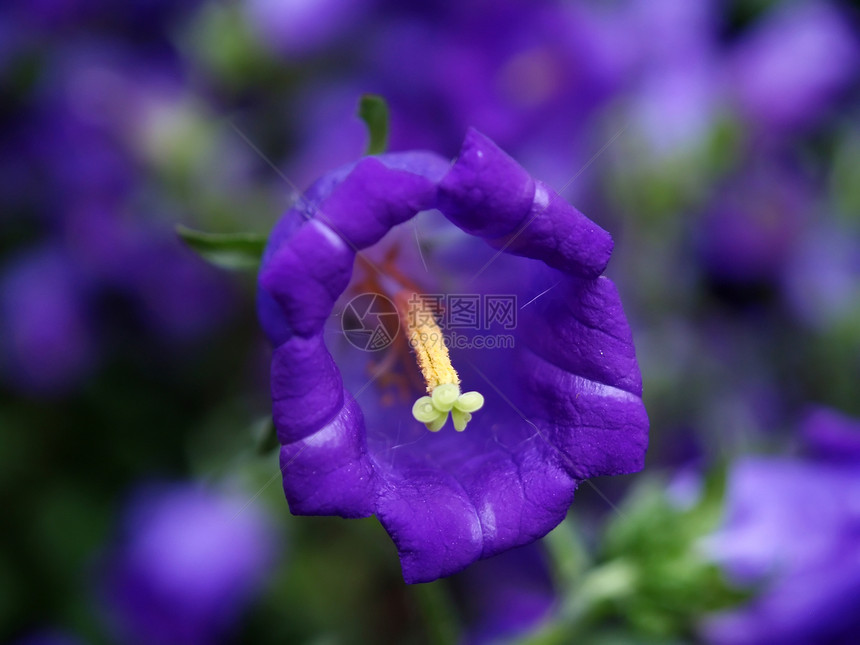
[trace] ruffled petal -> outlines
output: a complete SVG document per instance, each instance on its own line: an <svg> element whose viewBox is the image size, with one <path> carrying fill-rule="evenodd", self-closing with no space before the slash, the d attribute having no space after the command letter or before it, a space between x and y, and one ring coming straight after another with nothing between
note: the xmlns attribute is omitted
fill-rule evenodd
<svg viewBox="0 0 860 645"><path fill-rule="evenodd" d="M315 432L333 419L344 405L342 374L325 346L321 333L308 338L294 337L276 349L273 356L271 372L271 385L273 404L273 418L280 442L285 444L299 440Z"/></svg>
<svg viewBox="0 0 860 645"><path fill-rule="evenodd" d="M280 248L261 271L260 284L274 299L280 307L287 327L295 334L309 336L320 331L332 311L334 303L347 286L352 274L355 252L330 228L318 219L312 219L303 224Z"/></svg>
<svg viewBox="0 0 860 645"><path fill-rule="evenodd" d="M260 273L259 313L265 329L277 347L273 355L271 379L274 421L282 444L281 459L286 494L292 513L352 517L368 516L375 511L379 485L367 449L366 431L361 410L350 394L344 392L341 375L323 341L322 330L335 302L350 282L355 254L353 247L373 243L372 236L381 237L389 228L435 203L435 184L409 170L413 166L439 177L449 165L444 159L425 153L366 159L321 179L284 218L271 235Z"/></svg>
<svg viewBox="0 0 860 645"><path fill-rule="evenodd" d="M642 395L642 384L631 333L617 290L609 279L602 277L596 280L560 279L548 292L525 309L522 323L529 333L523 335L523 341L537 355L566 371L592 381L623 390L637 396Z"/></svg>
<svg viewBox="0 0 860 645"><path fill-rule="evenodd" d="M473 129L469 129L460 156L440 185L439 208L450 220L465 231L487 239L492 246L510 253L544 261L549 266L572 275L595 279L604 271L614 246L609 234L570 205L546 184L532 179L524 169L486 137Z"/></svg>
<svg viewBox="0 0 860 645"><path fill-rule="evenodd" d="M537 436L526 440L512 452L490 451L478 457L481 463L465 465L460 481L476 508L482 529L483 541L482 557L488 557L518 546L527 544L545 535L562 521L572 501L577 482L551 458L547 454L547 445Z"/></svg>
<svg viewBox="0 0 860 645"><path fill-rule="evenodd" d="M366 158L358 163L352 171L320 206L318 216L352 248L358 250L363 249L376 243L393 227L409 219L418 212L435 207L436 185L426 178L409 171L390 168L375 158Z"/></svg>
<svg viewBox="0 0 860 645"><path fill-rule="evenodd" d="M377 508L378 517L396 545L401 562L404 578L407 583L427 582L457 572L481 557L483 549L483 539L481 525L474 506L458 482L442 469L425 466L414 466L398 469L397 477L388 480L380 496Z"/></svg>
<svg viewBox="0 0 860 645"><path fill-rule="evenodd" d="M558 449L558 456L564 468L577 479L637 472L643 468L648 439L648 419L641 398L623 390L592 381L566 371L534 354L524 353L522 357L523 388L531 399L530 418L541 430L548 442Z"/></svg>
<svg viewBox="0 0 860 645"><path fill-rule="evenodd" d="M282 447L280 454L280 463L286 496L292 513L300 515L336 515L349 518L367 517L375 512L378 483L367 449L365 426L361 410L353 398L347 395L344 405L334 419L313 434Z"/></svg>
<svg viewBox="0 0 860 645"><path fill-rule="evenodd" d="M535 194L535 183L529 173L489 139L474 129L469 129L458 158L439 186L439 208L454 224L469 234L487 238L495 238L515 232L532 207Z"/></svg>
<svg viewBox="0 0 860 645"><path fill-rule="evenodd" d="M380 520L395 542L407 582L425 582L456 572L474 560L491 556L538 539L554 528L564 517L572 501L577 482L547 452L554 450L538 436L534 434L509 447L491 438L470 438L464 435L457 436L460 450L457 455L431 444L435 441L450 446L443 436L435 435L424 446L431 458L422 460L417 457L407 464L386 470L386 486L380 498L377 512ZM487 428L477 428L478 432L486 432Z"/></svg>
<svg viewBox="0 0 860 645"><path fill-rule="evenodd" d="M434 205L436 200L436 183L450 164L442 158L426 152L385 155L369 158L336 170L321 178L285 215L272 232L264 254L259 279L258 309L264 329L277 347L294 334L310 337L321 329L339 295L345 290L351 277L356 250L374 243L395 225Z"/></svg>

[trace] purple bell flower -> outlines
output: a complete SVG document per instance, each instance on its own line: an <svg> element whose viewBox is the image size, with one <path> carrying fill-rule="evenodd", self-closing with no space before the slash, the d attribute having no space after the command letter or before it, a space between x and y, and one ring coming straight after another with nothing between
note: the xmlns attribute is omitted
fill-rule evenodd
<svg viewBox="0 0 860 645"><path fill-rule="evenodd" d="M860 523L860 462L839 464L785 459L761 459L747 458L736 463L730 473L727 500L728 513L722 529L708 540L706 548L736 582L761 586L754 599L742 608L713 617L703 626L709 642L732 644L775 642L791 644L852 642L860 623L857 612L857 600L860 595L860 541L857 536Z"/></svg>
<svg viewBox="0 0 860 645"><path fill-rule="evenodd" d="M279 222L272 233L260 273L258 309L261 324L275 346L271 377L274 419L280 441L285 492L293 514L354 517L377 515L397 546L406 582L424 582L456 572L473 562L541 538L564 518L578 484L588 477L635 472L643 467L648 423L641 397L641 379L628 325L614 284L601 276L612 250L611 236L530 175L481 133L471 129L455 164L427 152L392 153L364 159L323 176ZM519 320L497 320L495 330L506 337L486 336L487 326L457 329L459 342L439 342L438 317L432 313L419 324L403 308L407 295L458 294L484 302L506 300ZM379 294L391 300L387 316L405 328L386 349L370 354L345 342L338 316L349 323L348 300L363 293ZM362 306L360 316L370 312L378 333L386 311Z"/></svg>
<svg viewBox="0 0 860 645"><path fill-rule="evenodd" d="M190 485L145 490L133 502L127 513L123 536L108 562L104 602L114 629L122 643L186 645L208 645L219 641L231 628L262 585L273 562L276 548L273 527L260 509L241 498Z"/></svg>

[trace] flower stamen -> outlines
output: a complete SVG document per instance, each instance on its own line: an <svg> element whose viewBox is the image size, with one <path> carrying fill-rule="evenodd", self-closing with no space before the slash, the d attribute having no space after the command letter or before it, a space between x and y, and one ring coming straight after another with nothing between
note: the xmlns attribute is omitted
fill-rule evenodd
<svg viewBox="0 0 860 645"><path fill-rule="evenodd" d="M410 347L414 350L418 366L423 376L428 396L422 396L414 404L412 410L413 417L433 432L439 431L445 424L450 413L456 430L460 432L465 429L473 414L484 405L484 397L477 391L461 393L459 376L452 364L444 336L428 303L412 294L412 298L398 298L402 318L405 322Z"/></svg>

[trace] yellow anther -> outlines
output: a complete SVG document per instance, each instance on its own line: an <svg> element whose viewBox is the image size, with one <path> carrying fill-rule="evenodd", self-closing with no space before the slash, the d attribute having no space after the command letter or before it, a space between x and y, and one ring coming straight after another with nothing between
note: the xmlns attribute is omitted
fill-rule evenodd
<svg viewBox="0 0 860 645"><path fill-rule="evenodd" d="M460 381L459 377L451 362L448 350L443 333L436 321L434 314L428 303L419 298L411 298L408 304L409 309L405 312L406 325L409 343L415 352L418 365L424 379L427 393L431 394L437 386L447 384L459 385Z"/></svg>

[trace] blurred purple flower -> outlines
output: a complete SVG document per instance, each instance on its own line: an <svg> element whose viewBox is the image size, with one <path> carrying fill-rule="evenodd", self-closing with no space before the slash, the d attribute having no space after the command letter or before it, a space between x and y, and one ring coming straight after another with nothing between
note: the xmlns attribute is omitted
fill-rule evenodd
<svg viewBox="0 0 860 645"><path fill-rule="evenodd" d="M0 79L6 81L5 75L14 63L19 50L21 38L19 31L7 11L0 10Z"/></svg>
<svg viewBox="0 0 860 645"><path fill-rule="evenodd" d="M740 609L712 617L704 626L709 642L735 644L774 642L790 644L852 642L860 623L857 611L860 594L860 462L841 465L785 459L766 459L744 458L734 464L730 472L727 499L727 516L721 529L707 541L706 548L736 582L761 586L757 597Z"/></svg>
<svg viewBox="0 0 860 645"><path fill-rule="evenodd" d="M698 235L698 245L703 262L709 275L718 282L734 284L773 284L778 283L806 229L813 212L813 188L805 175L793 167L773 160L758 160L752 159L747 168L738 171L734 179L720 190L703 221Z"/></svg>
<svg viewBox="0 0 860 645"><path fill-rule="evenodd" d="M93 298L104 302L106 295L127 303L136 321L162 339L186 341L213 330L226 319L235 294L226 278L177 242L170 218L159 215L172 207L162 194L153 197L146 173L141 171L148 160L139 148L157 138L150 123L165 112L180 111L184 94L176 72L161 59L141 59L132 51L96 40L81 46L66 46L44 74L52 80L34 112L7 124L19 147L15 156L5 154L0 166L15 171L11 178L7 177L1 190L12 198L16 214L64 249L67 263L88 280ZM181 136L181 130L171 130L171 138Z"/></svg>
<svg viewBox="0 0 860 645"><path fill-rule="evenodd" d="M26 134L19 154L29 171L27 181L32 210L41 216L61 222L67 207L82 199L116 200L125 197L133 187L135 181L134 164L112 138L93 124L83 122L63 105L45 104L20 125ZM36 189L49 184L52 190L48 193Z"/></svg>
<svg viewBox="0 0 860 645"><path fill-rule="evenodd" d="M149 645L153 643L168 645L211 645L222 640L261 588L274 561L277 545L273 526L260 509L242 498L198 486L184 484L147 489L139 493L127 510L122 537L109 556L103 591L103 601L108 618L122 642Z"/></svg>
<svg viewBox="0 0 860 645"><path fill-rule="evenodd" d="M229 318L235 293L225 276L183 247L179 241L165 232L139 230L137 244L127 250L130 257L136 258L138 262L130 262L134 270L126 271L124 288L133 301L137 315L147 328L168 341L191 342L211 332Z"/></svg>
<svg viewBox="0 0 860 645"><path fill-rule="evenodd" d="M50 44L43 40L45 32L64 36L74 28L90 27L93 31L108 28L118 32L124 29L135 29L138 36L144 33L152 39L161 35L166 27L177 22L189 11L199 4L199 0L184 0L178 3L167 0L131 0L120 5L109 0L11 0L9 11L14 20L24 28L33 32L34 39L41 47Z"/></svg>
<svg viewBox="0 0 860 645"><path fill-rule="evenodd" d="M65 391L79 380L92 365L96 348L89 317L88 287L66 253L55 247L45 247L27 254L3 268L3 274L0 278L0 365L4 379L12 388L40 395L56 394Z"/></svg>
<svg viewBox="0 0 860 645"><path fill-rule="evenodd" d="M358 116L355 109L355 98L363 92L357 82L345 82L338 84L308 86L297 100L294 123L298 140L286 173L297 186L305 186L330 169L350 162L362 154L366 146L367 134L365 125Z"/></svg>
<svg viewBox="0 0 860 645"><path fill-rule="evenodd" d="M719 98L718 88L713 80L714 70L712 66L703 64L686 64L669 67L648 75L642 81L633 99L632 117L636 127L647 146L646 164L652 164L658 160L696 152L705 144L715 125Z"/></svg>
<svg viewBox="0 0 860 645"><path fill-rule="evenodd" d="M836 462L854 462L860 465L860 420L852 418L834 409L823 407L811 407L807 412L801 427L802 435L808 452L820 459L824 459Z"/></svg>
<svg viewBox="0 0 860 645"><path fill-rule="evenodd" d="M856 79L860 63L860 45L857 34L845 14L830 3L813 0L784 3L769 13L744 36L732 53L729 65L729 82L742 112L758 126L768 131L784 132L814 124L825 115L835 99Z"/></svg>
<svg viewBox="0 0 860 645"><path fill-rule="evenodd" d="M31 1L21 0L13 0L7 4L6 10L13 20L28 31L34 29L41 31L66 27L87 16L95 4L94 0L35 0Z"/></svg>
<svg viewBox="0 0 860 645"><path fill-rule="evenodd" d="M529 174L483 135L471 130L454 165L429 152L393 153L363 160L323 176L281 220L270 237L259 279L259 317L275 348L272 367L272 393L286 495L293 513L355 517L376 514L397 545L407 582L428 581L461 570L470 563L540 538L562 520L581 479L641 470L647 442L647 419L641 399L641 380L629 330L615 287L601 275L613 248L610 236ZM409 378L417 370L405 344L393 344L367 379L370 355L339 344L340 334L326 326L351 281L357 251L370 247L363 259L386 267L381 274L371 271L351 283L358 293L373 288L397 300L408 282L426 293L512 294L530 300L512 334L513 349L489 351L450 348L463 382L486 391L486 404L466 433L430 432L412 418L409 393L423 389ZM419 261L412 236L397 233L419 212L438 207L450 221L426 226L439 243L430 240ZM379 240L394 242L385 253L377 253ZM405 254L412 258L411 267L392 260Z"/></svg>
<svg viewBox="0 0 860 645"><path fill-rule="evenodd" d="M808 231L799 241L787 265L782 286L786 299L799 319L816 328L827 328L838 322L849 318L857 309L860 298L860 237L849 229L824 221Z"/></svg>
<svg viewBox="0 0 860 645"><path fill-rule="evenodd" d="M618 18L624 25L624 31L633 55L625 81L629 88L630 114L628 120L646 148L638 162L649 167L656 160L668 160L699 151L714 126L721 97L717 50L717 23L714 3L709 0L691 3L684 0L634 0L620 12Z"/></svg>
<svg viewBox="0 0 860 645"><path fill-rule="evenodd" d="M356 70L339 78L320 81L318 76L295 102L295 135L301 144L290 164L289 177L304 187L301 177L311 179L345 161L346 155L362 141L363 132L345 98L366 90L385 96L391 107L390 149L455 149L468 125L474 124L542 176L551 185L562 186L589 161L595 150L606 143L594 121L628 78L637 54L637 36L612 12L584 4L553 2L539 4L518 1L501 3L453 5L449 3L393 4L376 12L364 31L366 46L356 48ZM586 175L569 187L581 200L590 175Z"/></svg>
<svg viewBox="0 0 860 645"><path fill-rule="evenodd" d="M619 17L627 22L626 27L631 41L635 44L637 63L649 69L673 67L679 64L698 66L710 58L715 48L718 21L714 0L701 0L694 2L683 0L632 0Z"/></svg>
<svg viewBox="0 0 860 645"><path fill-rule="evenodd" d="M472 645L487 643L497 643L535 629L542 620L547 619L556 604L557 598L543 552L536 542L501 554L477 563L452 579L459 604L466 614L467 634L464 641Z"/></svg>
<svg viewBox="0 0 860 645"><path fill-rule="evenodd" d="M299 58L316 53L328 46L349 31L355 30L361 19L376 3L372 0L245 0L245 13L251 26L271 50L283 56Z"/></svg>

